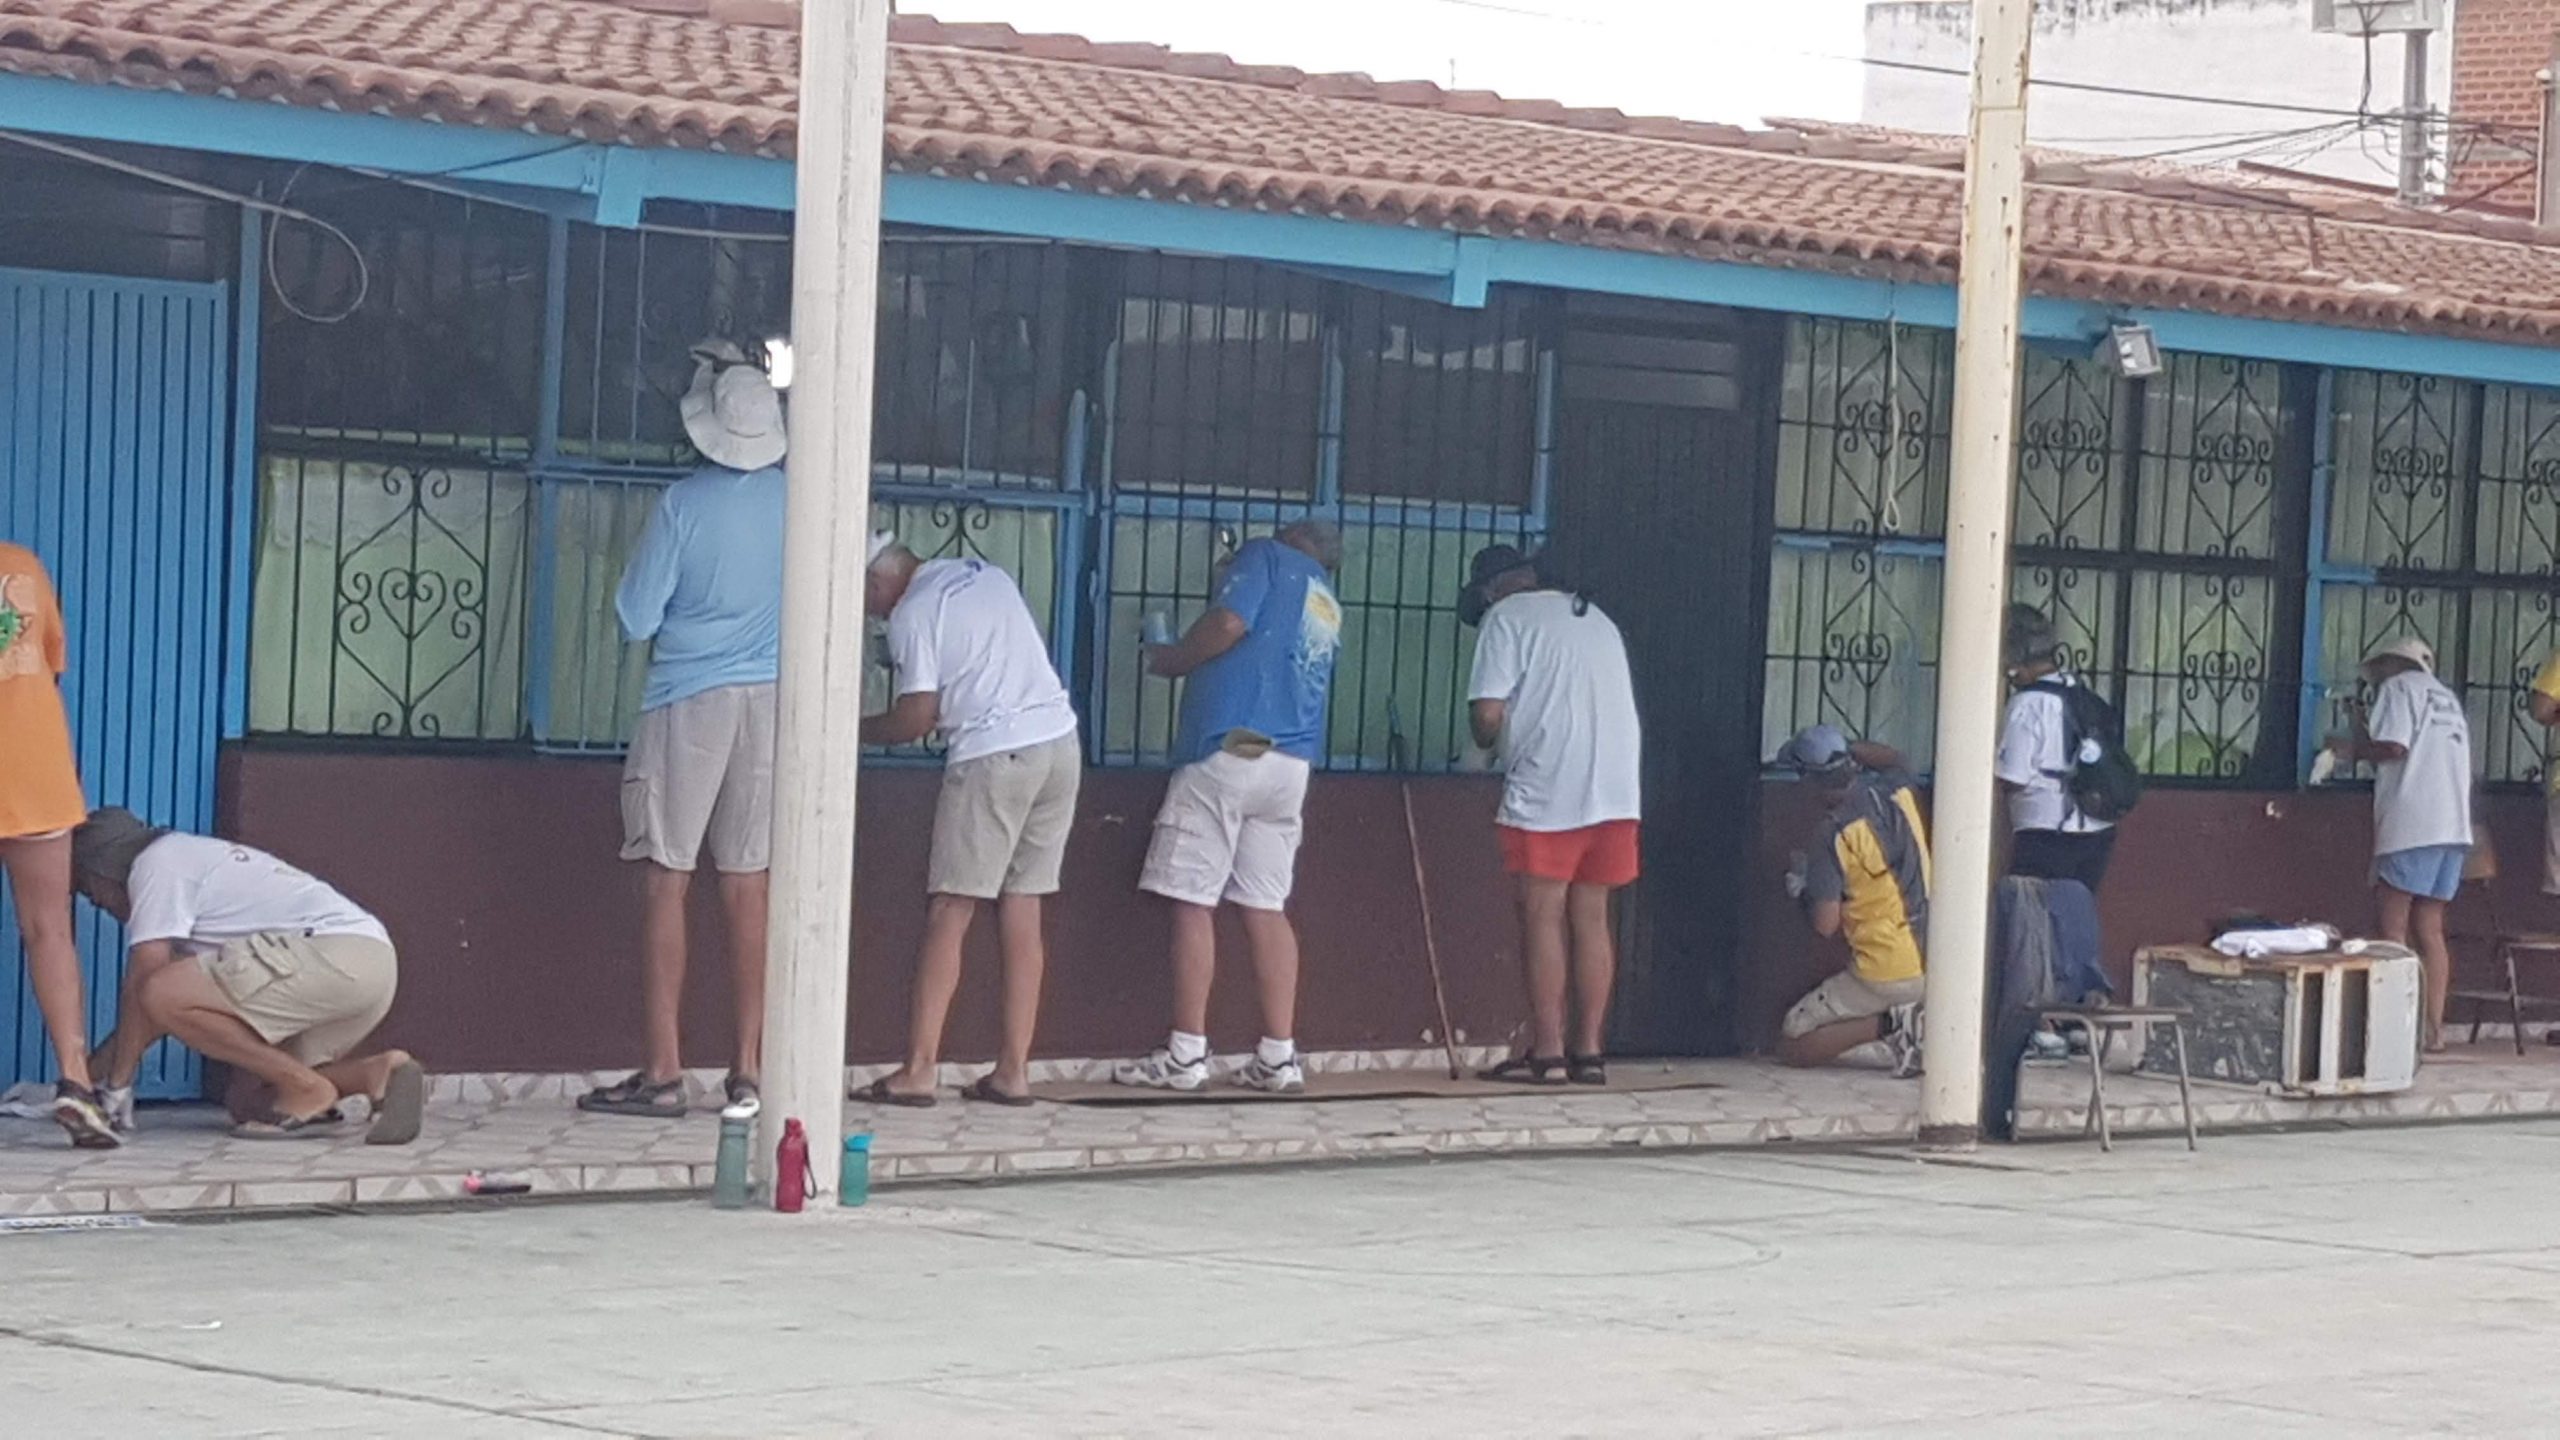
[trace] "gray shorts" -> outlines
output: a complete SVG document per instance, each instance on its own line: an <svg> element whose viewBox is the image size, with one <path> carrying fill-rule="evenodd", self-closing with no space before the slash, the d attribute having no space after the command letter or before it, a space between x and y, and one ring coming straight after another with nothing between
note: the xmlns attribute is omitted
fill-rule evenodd
<svg viewBox="0 0 2560 1440"><path fill-rule="evenodd" d="M672 871L693 872L706 845L718 870L738 875L769 869L776 734L776 688L773 684L715 688L641 713L622 779L623 860L646 860Z"/></svg>
<svg viewBox="0 0 2560 1440"><path fill-rule="evenodd" d="M389 1010L397 989L397 958L392 946L368 935L279 932L250 935L203 956L200 963L240 1017L264 1039L308 1066L323 1065L347 1055L379 1026Z"/></svg>
<svg viewBox="0 0 2560 1440"><path fill-rule="evenodd" d="M1056 893L1080 787L1082 764L1078 734L1074 731L1053 740L947 764L937 800L928 864L927 892L991 900L1001 894L1044 895Z"/></svg>

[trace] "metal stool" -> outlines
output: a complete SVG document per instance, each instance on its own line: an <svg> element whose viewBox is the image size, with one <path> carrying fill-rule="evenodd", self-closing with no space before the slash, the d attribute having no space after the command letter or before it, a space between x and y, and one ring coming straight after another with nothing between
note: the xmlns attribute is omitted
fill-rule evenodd
<svg viewBox="0 0 2560 1440"><path fill-rule="evenodd" d="M2172 1030L2187 1149L2197 1150L2197 1130L2193 1106L2183 1021L2191 1013L2183 1008L2148 1006L2058 1006L2039 1009L2042 1022L2086 1025L2090 1034L2089 1055L2091 1086L2088 1120L2084 1124L2084 1136L2094 1129L2104 1150L2112 1152L2113 1144L2104 1095L2105 1056L2114 1034L2165 1025Z"/></svg>

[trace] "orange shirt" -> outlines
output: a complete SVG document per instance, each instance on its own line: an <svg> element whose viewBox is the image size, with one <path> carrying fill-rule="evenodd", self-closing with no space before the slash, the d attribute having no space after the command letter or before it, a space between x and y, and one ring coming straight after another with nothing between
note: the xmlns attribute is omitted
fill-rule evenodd
<svg viewBox="0 0 2560 1440"><path fill-rule="evenodd" d="M21 546L0 542L0 840L40 835L75 827L85 818L85 804L58 678L67 666L67 638L62 614L48 575L36 555Z"/></svg>

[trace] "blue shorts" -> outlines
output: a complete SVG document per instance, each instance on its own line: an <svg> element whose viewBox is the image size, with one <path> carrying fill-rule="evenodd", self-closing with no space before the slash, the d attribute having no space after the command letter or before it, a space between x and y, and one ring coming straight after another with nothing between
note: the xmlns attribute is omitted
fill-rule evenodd
<svg viewBox="0 0 2560 1440"><path fill-rule="evenodd" d="M2461 885L2469 846L2448 844L2410 848L2381 855L2375 859L2374 876L2378 883L2419 898L2446 901L2454 899Z"/></svg>

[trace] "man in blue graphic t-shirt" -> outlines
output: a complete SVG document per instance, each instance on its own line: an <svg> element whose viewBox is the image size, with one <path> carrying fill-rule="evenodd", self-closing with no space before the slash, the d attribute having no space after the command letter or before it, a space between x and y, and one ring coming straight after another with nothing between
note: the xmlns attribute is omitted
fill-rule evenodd
<svg viewBox="0 0 2560 1440"><path fill-rule="evenodd" d="M1254 1059L1234 1075L1239 1084L1270 1090L1301 1090L1305 1081L1293 1038L1299 945L1284 908L1291 890L1309 774L1323 742L1329 690L1342 630L1341 606L1327 576L1340 562L1340 534L1328 523L1307 519L1242 547L1228 566L1213 605L1178 642L1149 652L1152 674L1186 677L1173 751L1176 770L1157 819L1140 887L1172 901L1173 1029L1166 1046L1114 1070L1120 1084L1197 1090L1207 1080L1207 1009L1215 963L1214 915L1221 901L1237 905L1250 943L1263 1009L1263 1034Z"/></svg>

